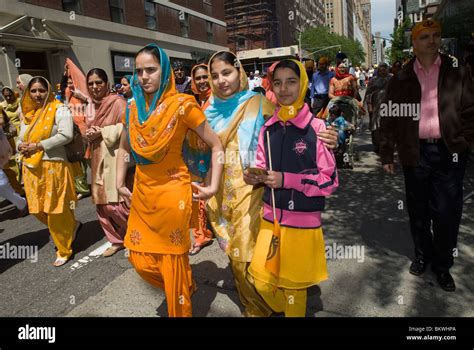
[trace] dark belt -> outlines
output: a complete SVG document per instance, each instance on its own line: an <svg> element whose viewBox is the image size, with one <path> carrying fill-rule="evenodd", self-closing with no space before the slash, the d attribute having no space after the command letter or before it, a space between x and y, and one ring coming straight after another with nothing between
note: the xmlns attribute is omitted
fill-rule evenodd
<svg viewBox="0 0 474 350"><path fill-rule="evenodd" d="M441 138L437 139L433 138L428 138L426 139L420 139L420 144L437 144L441 142L442 140Z"/></svg>
<svg viewBox="0 0 474 350"><path fill-rule="evenodd" d="M328 97L328 94L315 94L314 97Z"/></svg>

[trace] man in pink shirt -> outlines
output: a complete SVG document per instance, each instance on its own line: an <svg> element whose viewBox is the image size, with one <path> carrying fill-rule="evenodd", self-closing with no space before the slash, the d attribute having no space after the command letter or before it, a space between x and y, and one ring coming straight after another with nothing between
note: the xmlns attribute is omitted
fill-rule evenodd
<svg viewBox="0 0 474 350"><path fill-rule="evenodd" d="M406 64L400 72L389 81L384 103L392 107L397 107L396 112L381 118L381 133L380 153L384 171L394 175L394 151L396 145L405 178L406 193L411 232L415 248L415 258L410 267L410 273L419 276L426 270L427 264L431 263L432 271L436 274L439 285L446 291L455 291L455 283L449 271L453 264L463 204L462 186L469 151L474 150L474 86L464 67L458 67L451 58L439 53L441 42L441 24L433 20L426 20L417 24L412 30L412 42L416 57Z"/></svg>

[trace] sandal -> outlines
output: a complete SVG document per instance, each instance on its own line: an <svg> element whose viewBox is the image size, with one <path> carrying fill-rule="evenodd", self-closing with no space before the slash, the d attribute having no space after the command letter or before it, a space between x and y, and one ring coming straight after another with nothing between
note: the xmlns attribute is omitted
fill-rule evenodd
<svg viewBox="0 0 474 350"><path fill-rule="evenodd" d="M113 255L119 251L125 249L125 246L123 245L112 245L112 246L106 249L103 254L103 257L109 257Z"/></svg>
<svg viewBox="0 0 474 350"><path fill-rule="evenodd" d="M188 255L191 256L197 255L202 249L212 244L213 242L213 240L211 240L201 245L193 245L193 246L189 252Z"/></svg>
<svg viewBox="0 0 474 350"><path fill-rule="evenodd" d="M68 261L68 259L57 257L54 263L53 262L53 266L58 267L59 267L67 263Z"/></svg>

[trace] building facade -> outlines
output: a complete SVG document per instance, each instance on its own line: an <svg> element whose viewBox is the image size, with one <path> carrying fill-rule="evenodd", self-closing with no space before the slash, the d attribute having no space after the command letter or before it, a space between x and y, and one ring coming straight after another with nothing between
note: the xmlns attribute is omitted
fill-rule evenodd
<svg viewBox="0 0 474 350"><path fill-rule="evenodd" d="M18 74L26 73L46 76L53 84L60 81L63 72L65 59L69 56L85 72L94 67L104 68L111 80L119 81L120 77L133 71L135 53L142 47L149 43L156 43L166 51L172 60L180 59L189 67L195 62L206 58L215 51L227 49L227 34L224 13L224 0L205 0L201 1L185 0L165 1L161 0L26 0L0 0L0 66L5 67L0 70L0 81L13 86Z"/></svg>
<svg viewBox="0 0 474 350"><path fill-rule="evenodd" d="M291 0L287 1L271 0L225 0L225 19L227 23L227 30L228 46L230 50L236 52L246 50L264 49L290 46L297 43L299 32L303 31L309 27L312 27L324 25L324 19L323 0Z"/></svg>
<svg viewBox="0 0 474 350"><path fill-rule="evenodd" d="M356 9L354 0L325 0L324 8L325 10L325 22L332 32L353 39L354 35L355 9Z"/></svg>

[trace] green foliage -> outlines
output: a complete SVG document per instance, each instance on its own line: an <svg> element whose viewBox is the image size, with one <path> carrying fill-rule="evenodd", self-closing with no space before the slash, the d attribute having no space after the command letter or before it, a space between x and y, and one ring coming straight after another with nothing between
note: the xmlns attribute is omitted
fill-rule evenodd
<svg viewBox="0 0 474 350"><path fill-rule="evenodd" d="M334 64L336 55L339 51L339 48L334 48L322 50L320 49L327 47L337 45L341 45L340 50L345 53L354 66L358 66L365 61L366 54L361 43L335 33L331 33L328 27L322 26L319 27L311 28L302 33L302 48L311 53L315 51L320 50L312 55L311 56L316 60L322 56L327 56L330 60L332 64Z"/></svg>
<svg viewBox="0 0 474 350"><path fill-rule="evenodd" d="M405 37L405 33L411 26L411 22L409 18L406 18L401 26L394 28L394 32L390 35L392 38L392 43L391 47L389 51L386 55L389 59L390 63L392 63L398 60L403 62L409 57L409 53L402 51L405 49L409 49L410 45L409 41Z"/></svg>

